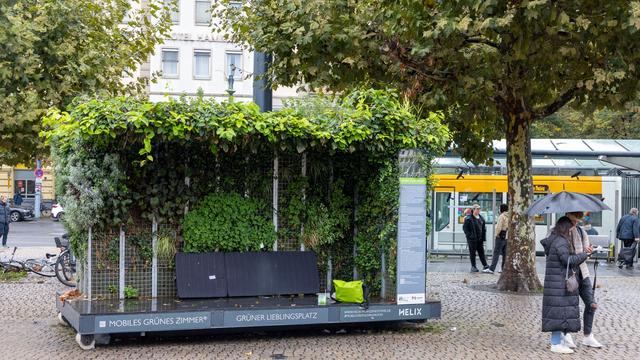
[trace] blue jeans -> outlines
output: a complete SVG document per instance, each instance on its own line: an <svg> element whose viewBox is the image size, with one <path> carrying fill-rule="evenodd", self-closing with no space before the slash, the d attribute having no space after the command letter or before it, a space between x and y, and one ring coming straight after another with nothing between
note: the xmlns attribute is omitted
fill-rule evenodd
<svg viewBox="0 0 640 360"><path fill-rule="evenodd" d="M562 337L563 333L560 331L553 331L551 334L551 344L553 345L557 345L561 343L562 341Z"/></svg>
<svg viewBox="0 0 640 360"><path fill-rule="evenodd" d="M6 246L8 236L9 228L9 224L1 223L0 224L0 236L2 239L2 246Z"/></svg>

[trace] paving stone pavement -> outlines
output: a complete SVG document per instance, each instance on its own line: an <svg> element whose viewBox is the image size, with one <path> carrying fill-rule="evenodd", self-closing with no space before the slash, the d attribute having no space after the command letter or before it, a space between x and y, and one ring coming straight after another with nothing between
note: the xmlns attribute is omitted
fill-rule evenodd
<svg viewBox="0 0 640 360"><path fill-rule="evenodd" d="M564 358L597 359L640 359L639 337L640 331L640 277L606 277L598 281L601 285L596 294L600 307L597 313L594 332L606 348L596 350L579 346L575 355L555 355L548 351L549 335L540 331L541 296L513 295L488 291L487 287L495 282L496 276L453 273L430 273L428 279L430 296L441 299L443 306L443 318L420 325L408 325L394 328L349 330L345 333L327 333L320 330L169 338L117 339L107 346L98 346L94 351L83 351L75 344L73 330L57 324L53 293L64 288L53 279L45 279L32 275L20 283L0 283L0 329L0 353L3 358L27 359L38 358L91 359L377 359L549 359ZM573 336L580 345L581 335Z"/></svg>

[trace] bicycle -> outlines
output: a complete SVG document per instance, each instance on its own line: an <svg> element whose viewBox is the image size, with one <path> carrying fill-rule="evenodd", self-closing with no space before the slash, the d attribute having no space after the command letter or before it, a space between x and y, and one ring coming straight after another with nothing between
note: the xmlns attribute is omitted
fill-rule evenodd
<svg viewBox="0 0 640 360"><path fill-rule="evenodd" d="M23 262L14 259L15 253L18 247L14 247L10 259L7 261L0 261L0 268L2 268L2 272L4 273L9 272L17 272L23 271L27 270Z"/></svg>
<svg viewBox="0 0 640 360"><path fill-rule="evenodd" d="M76 286L75 276L76 270L76 261L69 246L68 236L65 233L60 240L59 236L54 238L56 246L63 251L57 256L54 267L54 271L55 275L60 282L67 286L72 287Z"/></svg>
<svg viewBox="0 0 640 360"><path fill-rule="evenodd" d="M76 285L75 275L76 271L76 262L70 250L71 249L66 249L57 257L55 265L55 275L60 282L67 286L71 287L75 287Z"/></svg>
<svg viewBox="0 0 640 360"><path fill-rule="evenodd" d="M59 255L55 254L46 253L45 258L37 259L29 259L24 262L26 269L36 274L46 277L52 277L56 276L55 266Z"/></svg>

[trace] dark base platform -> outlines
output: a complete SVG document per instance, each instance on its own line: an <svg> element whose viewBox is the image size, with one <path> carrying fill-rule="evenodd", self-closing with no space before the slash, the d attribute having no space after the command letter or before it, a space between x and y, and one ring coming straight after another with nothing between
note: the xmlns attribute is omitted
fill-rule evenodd
<svg viewBox="0 0 640 360"><path fill-rule="evenodd" d="M373 300L367 310L355 304L332 303L327 305L317 305L317 295L289 297L254 297L207 299L192 299L182 300L171 298L162 298L146 300L68 300L63 303L57 298L56 306L61 315L83 338L83 343L93 341L93 335L108 334L172 332L198 330L216 330L261 329L306 326L428 320L441 317L441 305L439 301L428 301L424 304L398 305L394 303Z"/></svg>

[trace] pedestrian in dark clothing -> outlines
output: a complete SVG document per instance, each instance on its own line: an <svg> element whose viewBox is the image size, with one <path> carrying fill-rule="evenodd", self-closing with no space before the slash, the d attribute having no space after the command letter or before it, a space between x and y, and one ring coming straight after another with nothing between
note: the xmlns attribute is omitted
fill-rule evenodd
<svg viewBox="0 0 640 360"><path fill-rule="evenodd" d="M638 218L638 208L631 208L628 214L621 218L617 226L616 233L616 237L622 241L623 245L618 258L618 267L621 268L626 265L627 269L633 268L633 259L635 255L635 250L623 250L626 248L632 248L635 242L640 241L640 221Z"/></svg>
<svg viewBox="0 0 640 360"><path fill-rule="evenodd" d="M2 247L6 247L7 239L9 230L10 216L10 208L5 195L0 195L0 236L2 239Z"/></svg>
<svg viewBox="0 0 640 360"><path fill-rule="evenodd" d="M486 240L486 223L484 219L480 214L480 206L476 204L471 208L473 209L472 214L466 216L464 221L463 228L466 237L469 250L471 266L471 272L479 272L476 266L476 251L485 270L488 268L487 262L485 257L484 248L484 243Z"/></svg>
<svg viewBox="0 0 640 360"><path fill-rule="evenodd" d="M22 195L18 192L14 193L13 202L15 206L19 206L22 204L23 200L23 199Z"/></svg>
<svg viewBox="0 0 640 360"><path fill-rule="evenodd" d="M563 334L580 331L581 326L578 292L569 293L566 288L566 282L567 270L575 272L591 253L584 252L576 255L571 238L570 232L574 226L568 217L564 216L559 219L550 235L541 241L546 255L546 262L543 297L542 316L542 332L551 332L551 351L557 353L573 353L574 351L562 342Z"/></svg>
<svg viewBox="0 0 640 360"><path fill-rule="evenodd" d="M584 304L583 321L584 326L583 331L584 336L582 340L583 345L596 348L601 348L602 344L596 339L592 331L595 314L598 305L595 299L594 292L587 264L586 261L578 266L575 274L579 284L579 295ZM579 225L584 216L584 212L570 212L565 214L571 221L574 227L570 230L570 239L572 243L575 254L588 253L592 253L593 247L590 242L588 235ZM567 334L564 338L564 343L571 348L575 348L576 346L571 335Z"/></svg>
<svg viewBox="0 0 640 360"><path fill-rule="evenodd" d="M502 256L501 269L503 269L506 256L507 228L508 230L508 206L505 204L500 204L500 213L495 229L496 234L491 264L489 268L482 271L484 273L489 273L493 274L497 266L498 261L500 256Z"/></svg>
<svg viewBox="0 0 640 360"><path fill-rule="evenodd" d="M585 231L588 235L599 235L598 231L594 228L593 227L590 223L585 223L584 227L583 227Z"/></svg>

